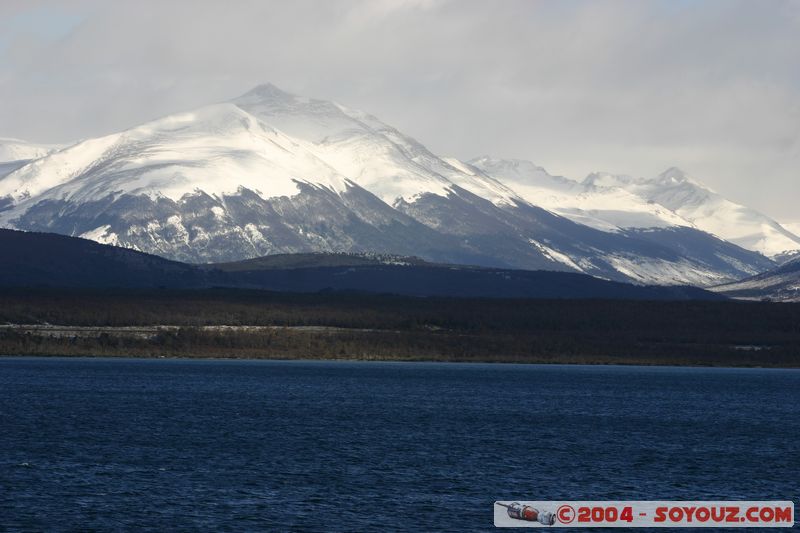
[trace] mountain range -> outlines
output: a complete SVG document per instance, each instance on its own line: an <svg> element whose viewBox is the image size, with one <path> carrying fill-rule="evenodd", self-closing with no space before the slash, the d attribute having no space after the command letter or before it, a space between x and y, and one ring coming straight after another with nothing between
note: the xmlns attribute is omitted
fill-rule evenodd
<svg viewBox="0 0 800 533"><path fill-rule="evenodd" d="M755 300L764 300L784 302L800 302L800 258L796 258L774 269L740 281L719 286L712 289L713 291L736 299Z"/></svg>
<svg viewBox="0 0 800 533"><path fill-rule="evenodd" d="M272 254L323 252L371 253L416 256L432 262L468 264L495 268L562 271L587 274L611 280L641 283L712 285L739 280L768 270L800 248L800 238L765 215L726 199L676 168L651 179L596 173L581 182L551 175L531 162L481 157L468 161L439 157L417 141L371 115L331 102L292 95L267 83L233 100L172 115L117 133L55 148L0 140L0 154L9 160L0 164L0 227L84 237L185 262L200 263L235 261Z"/></svg>

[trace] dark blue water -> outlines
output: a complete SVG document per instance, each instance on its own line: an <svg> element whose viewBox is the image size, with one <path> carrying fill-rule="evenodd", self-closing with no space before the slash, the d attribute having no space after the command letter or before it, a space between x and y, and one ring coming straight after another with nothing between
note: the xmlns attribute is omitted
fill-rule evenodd
<svg viewBox="0 0 800 533"><path fill-rule="evenodd" d="M493 501L516 499L776 499L797 501L800 494L800 372L779 370L433 364L0 358L0 530L132 530L485 531L492 528Z"/></svg>

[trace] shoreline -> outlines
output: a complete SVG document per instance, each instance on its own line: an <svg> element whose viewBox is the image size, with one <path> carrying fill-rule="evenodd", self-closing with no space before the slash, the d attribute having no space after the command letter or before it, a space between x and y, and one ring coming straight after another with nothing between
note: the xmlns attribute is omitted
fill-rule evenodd
<svg viewBox="0 0 800 533"><path fill-rule="evenodd" d="M389 363L495 365L500 366L514 365L535 366L608 367L675 368L740 369L767 370L800 370L800 366L751 364L746 363L731 365L701 362L680 364L667 362L647 361L633 357L627 360L617 361L589 360L575 361L559 358L524 360L498 357L494 359L414 358L388 357L312 357L305 355L296 357L250 356L201 356L169 354L137 355L108 353L104 354L58 353L0 353L0 361L12 359L87 359L159 361L239 361L262 362L316 362L339 363Z"/></svg>

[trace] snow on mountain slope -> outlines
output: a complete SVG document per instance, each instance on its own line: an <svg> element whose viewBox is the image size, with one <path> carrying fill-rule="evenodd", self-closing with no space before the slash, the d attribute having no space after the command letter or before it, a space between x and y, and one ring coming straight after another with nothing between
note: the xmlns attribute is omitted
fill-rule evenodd
<svg viewBox="0 0 800 533"><path fill-rule="evenodd" d="M24 166L30 162L30 160L14 160L16 161L0 162L0 181L7 175L20 168Z"/></svg>
<svg viewBox="0 0 800 533"><path fill-rule="evenodd" d="M197 262L241 259L268 254L320 251L391 252L407 255L424 255L435 260L491 264L495 261L490 255L464 248L457 240L436 232L397 211L338 172L314 153L314 143L288 136L229 102L169 116L117 134L86 141L27 164L0 180L0 224L23 229L80 235L102 242L113 243L177 259Z"/></svg>
<svg viewBox="0 0 800 533"><path fill-rule="evenodd" d="M504 160L485 156L468 161L470 165L495 178L515 191L523 198L534 205L538 205L572 220L605 231L618 231L625 228L638 228L692 226L689 222L667 209L647 201L619 187L609 187L587 183L582 183L563 177L550 175L542 168L528 161L518 160Z"/></svg>
<svg viewBox="0 0 800 533"><path fill-rule="evenodd" d="M772 257L782 256L800 250L800 237L768 217L754 210L730 201L689 177L678 169L672 168L653 179L598 173L591 174L582 183L548 174L545 170L528 161L496 159L486 156L468 163L508 186L529 202L550 210L577 222L606 231L616 231L627 228L693 227L718 236L745 248Z"/></svg>
<svg viewBox="0 0 800 533"><path fill-rule="evenodd" d="M6 138L0 138L0 181L7 175L30 162L46 155L60 148L60 145L40 144L36 144L16 139ZM0 206L5 202L0 195Z"/></svg>
<svg viewBox="0 0 800 533"><path fill-rule="evenodd" d="M531 164L493 162L485 158L473 164L437 157L421 144L370 115L329 102L290 95L271 85L262 85L232 101L169 116L118 133L82 142L27 163L0 179L0 225L30 230L79 235L184 261L234 261L273 253L322 252L371 252L418 256L432 261L530 269L578 271L610 279L654 283L719 284L772 268L771 261L691 227L667 210L620 188L597 187L550 176Z"/></svg>
<svg viewBox="0 0 800 533"><path fill-rule="evenodd" d="M783 227L778 222L755 210L728 200L677 168L671 168L653 179L635 178L605 174L589 176L583 184L622 188L646 200L665 207L698 228L750 250L757 251L769 257L776 256L800 249L800 237Z"/></svg>
<svg viewBox="0 0 800 533"><path fill-rule="evenodd" d="M766 299L775 301L800 302L800 257L787 263L773 270L736 282L711 288L713 291L721 293L737 299L754 300Z"/></svg>
<svg viewBox="0 0 800 533"><path fill-rule="evenodd" d="M298 191L297 180L313 177L314 183L339 191L346 190L346 179L325 163L306 150L298 142L267 126L232 104L218 104L187 113L172 115L120 133L82 142L33 162L5 177L0 183L0 197L9 196L19 207L0 216L7 220L31 202L46 199L68 200L81 203L100 199L109 195L142 194L179 200L183 195L199 190L211 195L231 193L242 187L257 191L265 198L295 195Z"/></svg>
<svg viewBox="0 0 800 533"><path fill-rule="evenodd" d="M61 147L60 145L46 144L37 144L17 139L5 138L0 138L0 163L24 160L31 160L40 158Z"/></svg>
<svg viewBox="0 0 800 533"><path fill-rule="evenodd" d="M400 198L410 200L422 194L448 195L454 184L495 203L508 203L516 197L515 193L489 177L468 174L433 154L421 144L367 113L349 109L336 103L296 96L285 92L269 83L257 87L233 101L239 107L289 135L309 141L313 146L314 153L390 205Z"/></svg>

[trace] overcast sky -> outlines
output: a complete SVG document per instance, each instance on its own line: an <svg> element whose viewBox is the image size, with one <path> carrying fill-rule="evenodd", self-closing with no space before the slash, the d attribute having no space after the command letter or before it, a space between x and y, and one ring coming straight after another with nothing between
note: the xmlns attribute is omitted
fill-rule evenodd
<svg viewBox="0 0 800 533"><path fill-rule="evenodd" d="M466 159L485 154L531 160L555 173L578 179L595 170L649 177L677 165L729 197L756 207L783 221L800 219L800 1L557 1L469 0L169 1L112 2L105 0L68 1L2 0L0 7L0 136L47 142L65 142L116 131L162 115L234 97L265 81L291 92L328 99L368 111L421 141L436 153Z"/></svg>

